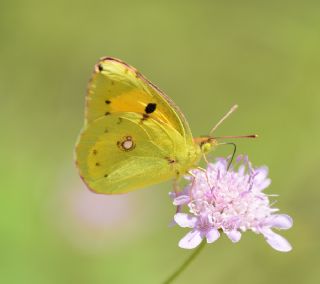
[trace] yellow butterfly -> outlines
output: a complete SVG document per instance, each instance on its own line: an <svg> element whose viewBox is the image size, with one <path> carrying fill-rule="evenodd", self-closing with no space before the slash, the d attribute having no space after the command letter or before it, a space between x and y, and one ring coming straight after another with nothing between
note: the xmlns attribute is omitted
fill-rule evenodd
<svg viewBox="0 0 320 284"><path fill-rule="evenodd" d="M118 59L107 57L101 59L95 66L93 74L89 84L86 100L86 111L84 128L81 133L76 146L76 163L79 169L80 175L88 187L96 193L111 194L117 194L124 193L155 184L167 180L180 177L196 166L204 152L209 152L217 143L213 137L193 138L189 125L182 113L172 100L168 97L134 68Z"/></svg>

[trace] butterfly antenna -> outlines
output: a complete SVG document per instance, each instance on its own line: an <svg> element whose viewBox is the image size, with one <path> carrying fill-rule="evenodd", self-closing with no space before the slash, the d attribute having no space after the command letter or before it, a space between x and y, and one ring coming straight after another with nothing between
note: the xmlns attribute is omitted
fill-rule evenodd
<svg viewBox="0 0 320 284"><path fill-rule="evenodd" d="M222 122L235 111L238 107L238 105L234 105L220 120L211 130L209 133L210 137L211 136L213 132L217 129Z"/></svg>
<svg viewBox="0 0 320 284"><path fill-rule="evenodd" d="M223 139L238 138L258 138L258 135L256 134L249 134L251 135L247 135L231 136L226 136L214 137L214 139Z"/></svg>

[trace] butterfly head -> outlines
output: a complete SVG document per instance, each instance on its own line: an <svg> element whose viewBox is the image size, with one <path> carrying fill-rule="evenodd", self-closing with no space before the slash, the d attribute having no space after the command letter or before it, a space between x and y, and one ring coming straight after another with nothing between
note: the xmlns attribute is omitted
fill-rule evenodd
<svg viewBox="0 0 320 284"><path fill-rule="evenodd" d="M206 136L208 137L200 137L194 138L195 143L199 145L202 153L207 153L213 150L214 147L218 145L218 144L217 140L213 137L212 137Z"/></svg>

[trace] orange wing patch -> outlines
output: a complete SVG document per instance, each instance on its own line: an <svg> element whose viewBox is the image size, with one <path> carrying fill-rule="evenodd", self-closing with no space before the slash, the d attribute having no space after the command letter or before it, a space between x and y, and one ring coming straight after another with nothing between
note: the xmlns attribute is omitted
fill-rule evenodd
<svg viewBox="0 0 320 284"><path fill-rule="evenodd" d="M160 122L168 125L175 129L184 137L190 131L184 119L179 116L180 112L176 110L161 91L145 78L134 68L116 59L110 58L104 58L95 65L95 70L89 84L88 90L86 114L86 123L90 123L95 120L105 115L122 112L129 112L140 113L142 120L148 119L150 117Z"/></svg>

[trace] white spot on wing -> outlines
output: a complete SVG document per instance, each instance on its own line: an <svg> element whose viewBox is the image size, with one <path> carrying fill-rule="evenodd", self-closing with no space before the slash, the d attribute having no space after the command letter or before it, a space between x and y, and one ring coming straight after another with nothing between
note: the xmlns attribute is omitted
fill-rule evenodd
<svg viewBox="0 0 320 284"><path fill-rule="evenodd" d="M124 149L128 150L132 148L133 146L133 141L131 140L127 140L125 141L124 141L122 145Z"/></svg>

